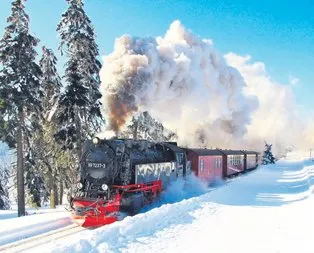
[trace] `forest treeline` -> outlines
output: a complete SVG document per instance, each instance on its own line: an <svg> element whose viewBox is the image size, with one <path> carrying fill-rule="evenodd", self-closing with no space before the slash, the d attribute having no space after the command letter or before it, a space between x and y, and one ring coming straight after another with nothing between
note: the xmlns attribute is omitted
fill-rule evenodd
<svg viewBox="0 0 314 253"><path fill-rule="evenodd" d="M38 51L39 38L35 37L30 30L30 18L26 12L25 7L26 0L13 0L11 11L8 15L6 28L0 42L0 141L6 144L15 158L13 163L1 162L0 167L0 209L10 208L9 191L17 192L15 201L18 205L18 216L25 216L25 204L40 207L43 202L50 201L51 209L62 202L62 197L65 189L70 189L76 181L76 172L83 142L101 131L105 125L105 120L101 113L101 98L99 73L101 66L98 47L95 40L95 31L90 20L85 11L83 0L67 0L68 8L61 16L59 24L56 24L56 36L58 33L59 43L58 53L44 46ZM176 135L166 129L146 112L133 118L125 130L119 135L123 137L139 139L143 138L158 141L174 139ZM65 57L66 63L62 69L62 73L58 73L57 55Z"/></svg>

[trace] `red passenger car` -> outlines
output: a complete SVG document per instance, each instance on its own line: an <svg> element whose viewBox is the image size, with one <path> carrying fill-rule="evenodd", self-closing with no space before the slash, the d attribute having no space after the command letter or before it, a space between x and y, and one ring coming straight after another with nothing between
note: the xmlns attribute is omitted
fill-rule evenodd
<svg viewBox="0 0 314 253"><path fill-rule="evenodd" d="M192 162L191 163L191 170L194 171L195 175L202 179L207 181L210 182L214 180L216 178L221 178L223 177L222 168L223 154L220 150L202 149L188 149L186 150L187 154L187 159Z"/></svg>
<svg viewBox="0 0 314 253"><path fill-rule="evenodd" d="M243 152L236 150L222 150L220 151L224 153L223 160L223 176L226 177L234 175L240 173L244 172L245 165L244 154Z"/></svg>
<svg viewBox="0 0 314 253"><path fill-rule="evenodd" d="M250 170L255 169L258 165L258 157L259 153L254 151L241 151L243 152L245 156L244 157L245 162L244 165L244 170Z"/></svg>

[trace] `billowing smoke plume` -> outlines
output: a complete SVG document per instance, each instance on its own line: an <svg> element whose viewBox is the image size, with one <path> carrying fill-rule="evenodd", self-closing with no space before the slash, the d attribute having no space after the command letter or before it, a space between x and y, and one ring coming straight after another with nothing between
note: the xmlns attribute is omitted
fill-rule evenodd
<svg viewBox="0 0 314 253"><path fill-rule="evenodd" d="M246 142L249 147L256 148L264 140L273 144L275 153L280 154L285 153L288 149L297 147L305 149L310 147L314 144L313 131L313 126L308 122L306 122L301 118L300 113L292 88L299 79L293 78L290 85L284 85L274 81L267 73L265 66L262 62L251 62L251 57L237 55L233 53L229 53L225 57L228 63L239 70L247 85L244 91L248 94L257 96L259 101L259 108L252 113L252 122L248 128L248 132L245 137Z"/></svg>
<svg viewBox="0 0 314 253"><path fill-rule="evenodd" d="M227 65L224 58L215 50L210 40L202 40L183 27L179 21L174 21L164 37L152 38L138 38L125 35L116 40L114 51L104 58L104 64L101 71L102 89L104 97L104 111L109 130L119 132L132 115L147 110L152 116L160 121L168 128L176 132L182 145L236 147L246 133L251 120L251 114L258 105L256 97L252 95L244 94L245 82L239 72L234 68Z"/></svg>

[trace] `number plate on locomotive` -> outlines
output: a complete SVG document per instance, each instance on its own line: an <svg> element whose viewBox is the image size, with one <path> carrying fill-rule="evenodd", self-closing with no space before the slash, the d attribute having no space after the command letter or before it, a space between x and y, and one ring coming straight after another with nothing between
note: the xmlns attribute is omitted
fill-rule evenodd
<svg viewBox="0 0 314 253"><path fill-rule="evenodd" d="M105 169L106 168L106 164L100 163L89 163L87 164L89 168L101 168Z"/></svg>

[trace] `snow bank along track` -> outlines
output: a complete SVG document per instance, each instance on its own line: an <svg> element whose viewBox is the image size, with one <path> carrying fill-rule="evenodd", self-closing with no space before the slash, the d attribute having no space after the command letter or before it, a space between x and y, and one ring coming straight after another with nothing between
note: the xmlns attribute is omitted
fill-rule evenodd
<svg viewBox="0 0 314 253"><path fill-rule="evenodd" d="M54 230L50 232L45 233L25 239L20 240L16 242L7 244L0 247L0 252L22 252L24 251L31 252L31 248L32 249L55 240L61 239L63 238L85 230L85 229L81 227L76 224L74 224L63 228Z"/></svg>

